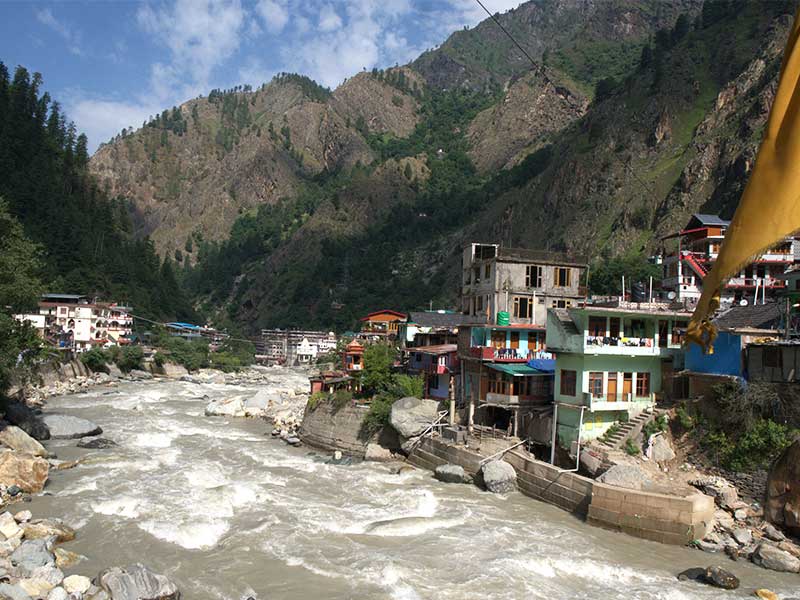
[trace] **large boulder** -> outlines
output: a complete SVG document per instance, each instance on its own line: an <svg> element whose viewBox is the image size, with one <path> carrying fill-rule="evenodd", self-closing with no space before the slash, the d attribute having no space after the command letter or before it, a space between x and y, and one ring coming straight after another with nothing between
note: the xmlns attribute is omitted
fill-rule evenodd
<svg viewBox="0 0 800 600"><path fill-rule="evenodd" d="M482 465L481 469L481 473L484 485L490 492L497 493L508 493L516 490L516 472L513 466L506 462L501 460L492 460Z"/></svg>
<svg viewBox="0 0 800 600"><path fill-rule="evenodd" d="M55 557L48 549L47 544L47 540L41 539L36 540L26 540L11 554L10 559L13 565L17 567L23 576L30 576L37 568L45 566L50 566L55 564Z"/></svg>
<svg viewBox="0 0 800 600"><path fill-rule="evenodd" d="M447 483L472 483L473 478L465 472L464 468L459 465L447 464L437 466L434 472L434 477L438 480Z"/></svg>
<svg viewBox="0 0 800 600"><path fill-rule="evenodd" d="M268 390L259 390L256 394L249 398L244 403L244 411L246 416L264 416L270 407L281 403L281 399L279 395Z"/></svg>
<svg viewBox="0 0 800 600"><path fill-rule="evenodd" d="M153 375L149 372L136 369L134 369L129 372L128 376L133 380L148 380L153 379Z"/></svg>
<svg viewBox="0 0 800 600"><path fill-rule="evenodd" d="M90 439L83 439L77 443L77 447L88 449L106 449L116 447L117 443L112 440L105 438L94 438Z"/></svg>
<svg viewBox="0 0 800 600"><path fill-rule="evenodd" d="M43 417L44 422L48 428L53 439L74 439L102 434L102 430L100 426L88 420L68 415L48 414Z"/></svg>
<svg viewBox="0 0 800 600"><path fill-rule="evenodd" d="M53 536L57 543L69 542L75 538L75 531L70 527L58 519L39 519L22 524L25 539L46 539Z"/></svg>
<svg viewBox="0 0 800 600"><path fill-rule="evenodd" d="M12 424L17 426L37 440L45 440L50 439L50 432L40 413L24 404L17 402L9 402L5 407L5 419Z"/></svg>
<svg viewBox="0 0 800 600"><path fill-rule="evenodd" d="M180 600L180 593L176 585L166 577L151 571L141 564L138 563L126 568L114 567L98 574L97 582L103 590L109 594L112 600Z"/></svg>
<svg viewBox="0 0 800 600"><path fill-rule="evenodd" d="M42 490L48 477L49 465L47 461L42 458L26 454L21 454L8 450L0 451L0 483L8 487L15 485L22 491L30 493L37 493Z"/></svg>
<svg viewBox="0 0 800 600"><path fill-rule="evenodd" d="M800 440L795 440L776 460L771 467L767 479L764 515L766 520L783 527L795 535L800 535Z"/></svg>
<svg viewBox="0 0 800 600"><path fill-rule="evenodd" d="M0 424L0 443L9 448L18 452L30 454L37 456L46 457L48 454L47 450L39 442L17 426Z"/></svg>
<svg viewBox="0 0 800 600"><path fill-rule="evenodd" d="M382 462L386 462L394 460L394 456L390 450L381 446L381 445L374 443L368 443L365 450L364 460L367 461Z"/></svg>
<svg viewBox="0 0 800 600"><path fill-rule="evenodd" d="M658 463L663 462L667 462L675 459L676 455L668 439L663 435L658 435L653 438L649 451L651 460L652 460Z"/></svg>
<svg viewBox="0 0 800 600"><path fill-rule="evenodd" d="M232 397L234 398L223 399L211 401L205 408L205 416L217 416L242 417L246 415L244 404L240 397Z"/></svg>
<svg viewBox="0 0 800 600"><path fill-rule="evenodd" d="M390 422L393 428L404 438L412 438L425 432L428 428L438 417L438 403L431 400L424 400L413 397L406 397L396 401L391 407Z"/></svg>
<svg viewBox="0 0 800 600"><path fill-rule="evenodd" d="M709 566L705 572L705 581L709 584L727 590L733 590L738 588L740 583L738 578L727 570L717 566Z"/></svg>
<svg viewBox="0 0 800 600"><path fill-rule="evenodd" d="M622 464L618 464L613 466L596 479L598 481L613 486L636 490L640 490L645 486L651 483L649 476L639 467L635 465Z"/></svg>
<svg viewBox="0 0 800 600"><path fill-rule="evenodd" d="M787 552L763 541L757 548L752 558L753 562L767 569L784 572L791 572L796 573L800 572L800 559Z"/></svg>
<svg viewBox="0 0 800 600"><path fill-rule="evenodd" d="M188 375L188 370L183 366L175 363L169 362L165 362L162 367L163 372L166 377L174 378L178 379Z"/></svg>

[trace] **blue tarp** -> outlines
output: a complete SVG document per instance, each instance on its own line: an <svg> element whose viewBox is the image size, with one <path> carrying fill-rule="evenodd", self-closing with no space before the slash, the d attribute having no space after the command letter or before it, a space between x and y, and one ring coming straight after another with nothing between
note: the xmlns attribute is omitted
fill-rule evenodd
<svg viewBox="0 0 800 600"><path fill-rule="evenodd" d="M549 373L554 373L556 363L555 359L532 359L527 362L528 366L537 370Z"/></svg>
<svg viewBox="0 0 800 600"><path fill-rule="evenodd" d="M188 329L196 329L198 330L203 328L199 326L192 324L181 322L173 322L171 323L166 323L167 327L175 328Z"/></svg>

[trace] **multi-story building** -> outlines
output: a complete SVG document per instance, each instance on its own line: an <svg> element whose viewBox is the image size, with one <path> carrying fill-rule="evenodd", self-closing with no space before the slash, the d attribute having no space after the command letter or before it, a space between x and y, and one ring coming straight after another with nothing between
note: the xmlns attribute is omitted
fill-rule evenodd
<svg viewBox="0 0 800 600"><path fill-rule="evenodd" d="M511 324L544 326L548 308L566 308L576 305L585 298L585 290L580 283L587 265L585 260L578 260L560 253L501 247L497 244L485 244L473 243L464 248L462 258L461 312L465 315L484 316L487 323L496 324L499 311L507 313Z"/></svg>
<svg viewBox="0 0 800 600"><path fill-rule="evenodd" d="M389 309L384 309L370 313L361 319L362 325L358 337L365 341L376 341L393 340L398 337L400 327L403 323L407 322L408 318L406 314Z"/></svg>
<svg viewBox="0 0 800 600"><path fill-rule="evenodd" d="M331 332L308 330L266 329L261 331L261 340L259 344L259 353L266 361L270 362L293 365L298 364L305 364L315 361L319 356L335 350L337 346L337 337L335 333Z"/></svg>
<svg viewBox="0 0 800 600"><path fill-rule="evenodd" d="M39 314L45 316L45 339L60 339L64 346L73 348L77 352L83 352L95 346L106 346L116 342L109 341L108 332L111 311L108 304L93 302L86 296L66 294L44 294L39 305Z"/></svg>
<svg viewBox="0 0 800 600"><path fill-rule="evenodd" d="M546 347L556 355L554 393L558 444L568 449L574 441L597 438L615 423L627 420L654 406L657 394L662 391L662 376L682 367L681 347L691 313L664 303L639 304L616 300L599 306L591 304L567 309L551 309L548 314Z"/></svg>
<svg viewBox="0 0 800 600"><path fill-rule="evenodd" d="M407 369L409 374L422 376L424 381L423 394L425 398L431 398L442 399L455 398L456 377L459 372L459 363L456 343L446 344L421 346L410 349L408 358Z"/></svg>
<svg viewBox="0 0 800 600"><path fill-rule="evenodd" d="M121 345L130 343L133 330L133 323L132 308L112 303L108 308L110 312L107 331L109 340L117 345Z"/></svg>
<svg viewBox="0 0 800 600"><path fill-rule="evenodd" d="M702 293L703 281L715 262L730 222L715 215L694 214L682 230L662 239L678 241L674 251L661 257L663 269L662 290L668 293L672 292L677 300L697 301ZM722 293L721 301L729 303L745 300L752 302L774 297L780 292L786 289L785 272L800 255L800 243L793 237L788 237L760 256L728 281Z"/></svg>

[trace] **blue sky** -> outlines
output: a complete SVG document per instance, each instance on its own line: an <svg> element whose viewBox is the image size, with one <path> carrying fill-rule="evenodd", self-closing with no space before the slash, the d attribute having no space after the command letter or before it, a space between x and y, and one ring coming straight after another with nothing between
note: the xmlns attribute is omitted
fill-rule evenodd
<svg viewBox="0 0 800 600"><path fill-rule="evenodd" d="M172 2L92 1L4 1L0 2L0 59L11 71L18 64L43 75L46 90L61 103L80 130L88 134L92 150L127 126L139 127L147 117L217 87L225 88L240 84L260 85L279 71L301 72L332 88L361 69L402 64L442 42L454 30L479 23L486 15L474 0L177 0ZM520 4L522 0L482 0L491 11L503 12Z"/></svg>

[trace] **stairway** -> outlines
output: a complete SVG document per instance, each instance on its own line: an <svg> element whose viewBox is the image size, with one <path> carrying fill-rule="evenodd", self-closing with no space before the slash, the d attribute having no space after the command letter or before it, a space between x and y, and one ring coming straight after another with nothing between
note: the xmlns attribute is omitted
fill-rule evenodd
<svg viewBox="0 0 800 600"><path fill-rule="evenodd" d="M685 261L691 266L700 277L702 280L707 275L707 271L703 265L695 258L693 254L689 253L685 253L684 256Z"/></svg>
<svg viewBox="0 0 800 600"><path fill-rule="evenodd" d="M622 424L619 430L602 441L601 445L613 450L619 449L632 433L636 430L640 431L644 424L653 418L657 414L653 411L649 409L644 411L632 419Z"/></svg>

